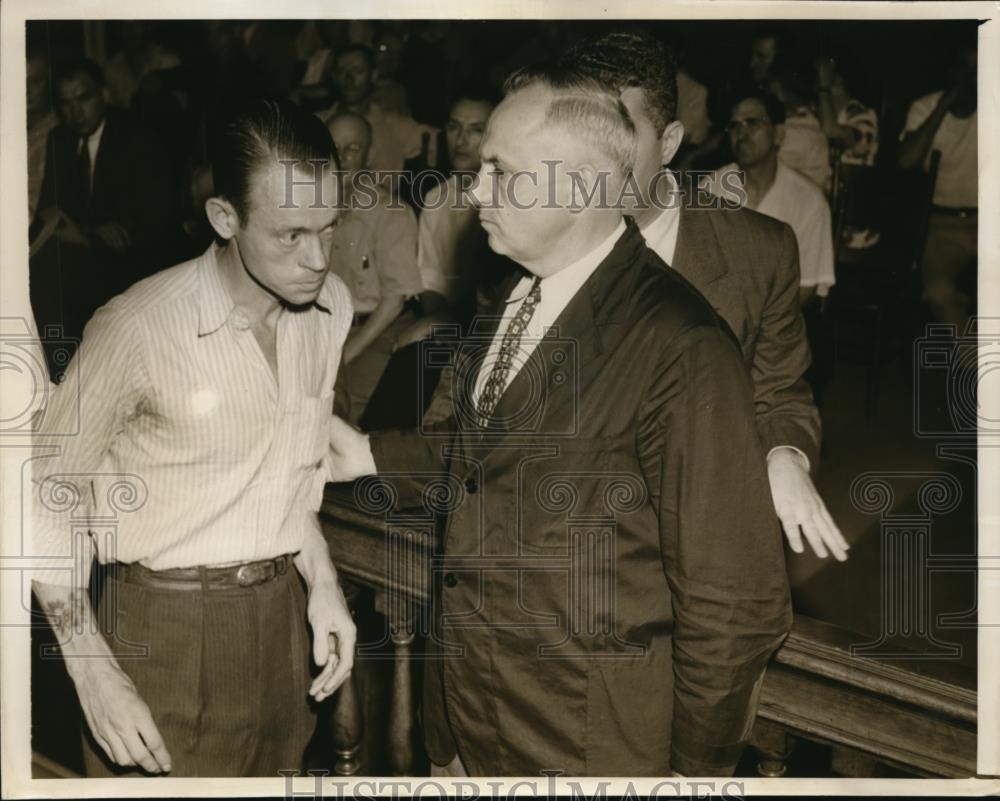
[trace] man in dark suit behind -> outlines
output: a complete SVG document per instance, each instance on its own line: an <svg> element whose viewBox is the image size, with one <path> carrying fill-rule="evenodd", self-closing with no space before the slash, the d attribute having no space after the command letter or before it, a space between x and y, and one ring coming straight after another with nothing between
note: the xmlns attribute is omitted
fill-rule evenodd
<svg viewBox="0 0 1000 801"><path fill-rule="evenodd" d="M634 194L640 195L633 214L650 248L697 287L736 334L753 378L756 419L767 459L770 488L775 509L793 551L803 553L803 537L818 556L846 560L849 545L830 516L810 477L819 460L821 423L805 374L811 360L799 299L799 258L795 235L788 225L747 209L699 207L695 192L680 194L674 176L662 166L671 163L685 132L677 116L676 77L672 54L661 42L641 32L616 31L577 43L560 59L564 67L599 82L609 91L618 92L637 128L637 155L634 170Z"/></svg>
<svg viewBox="0 0 1000 801"><path fill-rule="evenodd" d="M77 339L94 309L138 280L170 262L172 255L166 249L168 232L173 221L172 194L165 152L153 133L135 124L125 111L108 106L101 67L88 59L79 59L58 69L53 84L61 123L49 133L45 169L36 218L32 225L31 294L39 327L62 326L64 335Z"/></svg>
<svg viewBox="0 0 1000 801"><path fill-rule="evenodd" d="M590 81L554 80L549 72L516 77L487 125L476 197L491 248L524 266L509 284L497 317L487 320L453 375L454 415L431 430L360 433L336 419L331 439L339 479L377 473L394 485L400 505L424 498L450 498L435 600L437 611L425 681L423 713L426 745L436 775L537 775L546 768L576 775L732 775L753 721L766 663L791 626L791 611L780 529L768 495L766 466L754 418L750 383L739 347L719 317L691 285L659 259L616 205L581 199L603 179L613 199L633 164L636 132L617 95Z"/></svg>

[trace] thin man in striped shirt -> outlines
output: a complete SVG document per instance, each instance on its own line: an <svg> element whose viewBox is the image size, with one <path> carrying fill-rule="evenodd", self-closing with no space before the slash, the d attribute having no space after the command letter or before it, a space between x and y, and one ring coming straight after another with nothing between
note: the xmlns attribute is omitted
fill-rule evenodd
<svg viewBox="0 0 1000 801"><path fill-rule="evenodd" d="M353 314L348 290L327 268L330 239L337 218L336 153L330 134L318 119L286 101L260 101L247 105L221 128L211 155L216 192L205 208L219 241L201 256L132 286L96 312L40 426L33 475L36 554L62 558L61 568L36 573L34 590L57 633L86 718L84 750L88 776L170 773L176 776L263 776L300 767L305 747L315 727L315 704L332 694L352 669L355 630L316 517L328 469L329 434L335 377ZM131 510L122 513L111 538L95 527L75 538L74 523L121 509L123 488ZM87 592L92 547L109 569L95 617ZM56 437L79 414L79 435ZM103 638L93 623L105 620L111 635ZM310 682L309 650L319 667Z"/></svg>

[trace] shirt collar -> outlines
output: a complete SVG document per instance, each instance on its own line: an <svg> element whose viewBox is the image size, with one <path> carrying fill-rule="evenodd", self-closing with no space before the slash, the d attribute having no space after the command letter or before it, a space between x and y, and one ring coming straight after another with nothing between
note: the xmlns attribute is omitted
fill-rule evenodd
<svg viewBox="0 0 1000 801"><path fill-rule="evenodd" d="M558 298L566 298L567 302L585 282L607 256L626 229L625 220L620 220L618 225L612 233L595 248L557 272L541 279L540 284L543 302L554 301ZM517 285L507 301L508 304L518 302L528 294L534 281L534 276L529 274Z"/></svg>
<svg viewBox="0 0 1000 801"><path fill-rule="evenodd" d="M640 231L647 242L658 241L662 237L667 237L669 232L677 230L680 213L680 188L671 170L664 169L663 174L667 188L667 192L657 191L657 201L664 201L665 205L655 217L639 227Z"/></svg>
<svg viewBox="0 0 1000 801"><path fill-rule="evenodd" d="M237 306L222 283L218 267L218 255L221 248L217 243L213 243L201 258L198 268L199 278L199 337L217 332L229 320ZM335 305L335 296L328 276L321 288L319 295L312 305L330 315Z"/></svg>
<svg viewBox="0 0 1000 801"><path fill-rule="evenodd" d="M218 255L220 248L217 243L213 243L201 258L198 268L199 282L199 337L211 334L220 329L227 321L235 308L235 304L222 283L218 267Z"/></svg>

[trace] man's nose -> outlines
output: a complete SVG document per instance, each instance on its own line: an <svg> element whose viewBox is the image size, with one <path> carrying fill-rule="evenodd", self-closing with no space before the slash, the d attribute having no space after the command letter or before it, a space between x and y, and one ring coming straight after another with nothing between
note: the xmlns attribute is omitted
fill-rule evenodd
<svg viewBox="0 0 1000 801"><path fill-rule="evenodd" d="M327 258L327 253L321 242L320 237L317 236L305 237L302 247L300 265L315 272L322 272L326 270L328 265Z"/></svg>
<svg viewBox="0 0 1000 801"><path fill-rule="evenodd" d="M472 187L472 198L477 206L491 206L493 178L489 173L485 164L480 167L476 175L474 183Z"/></svg>

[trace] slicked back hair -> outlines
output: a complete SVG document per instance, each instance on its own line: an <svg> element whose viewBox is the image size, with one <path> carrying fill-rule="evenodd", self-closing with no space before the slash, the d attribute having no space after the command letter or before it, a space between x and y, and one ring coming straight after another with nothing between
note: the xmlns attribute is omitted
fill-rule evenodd
<svg viewBox="0 0 1000 801"><path fill-rule="evenodd" d="M293 160L309 172L314 168L309 162L321 161L329 163L317 169L339 169L339 162L333 140L327 128L317 117L290 101L281 99L260 99L250 101L236 108L217 129L211 141L209 154L216 194L229 200L245 225L250 209L252 178L255 172L283 160Z"/></svg>
<svg viewBox="0 0 1000 801"><path fill-rule="evenodd" d="M616 31L580 41L571 47L559 60L560 66L598 82L609 91L619 92L630 87L640 88L644 91L646 111L659 135L677 116L677 87L675 58L667 45L647 33L628 31Z"/></svg>
<svg viewBox="0 0 1000 801"><path fill-rule="evenodd" d="M619 170L623 177L631 172L636 156L636 130L633 122L616 91L609 91L599 82L552 63L543 63L517 70L508 77L504 86L505 93L510 94L535 85L545 86L553 91L553 95L545 115L545 124L557 126L573 136L580 138L591 148L606 155Z"/></svg>

